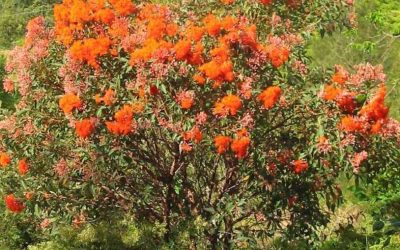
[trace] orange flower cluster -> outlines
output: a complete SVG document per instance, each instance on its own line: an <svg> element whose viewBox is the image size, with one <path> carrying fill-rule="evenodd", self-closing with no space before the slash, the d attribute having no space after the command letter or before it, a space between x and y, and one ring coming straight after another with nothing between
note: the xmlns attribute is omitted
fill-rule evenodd
<svg viewBox="0 0 400 250"><path fill-rule="evenodd" d="M74 94L67 94L60 98L59 102L59 106L63 111L66 114L68 114L72 112L74 108L80 108L82 104L79 98L79 97Z"/></svg>
<svg viewBox="0 0 400 250"><path fill-rule="evenodd" d="M222 154L226 152L229 148L229 146L231 142L231 138L226 136L220 135L219 135L215 137L214 142L216 149L217 147L217 152L218 154Z"/></svg>
<svg viewBox="0 0 400 250"><path fill-rule="evenodd" d="M107 129L112 133L118 135L126 135L132 132L134 128L133 125L133 118L134 112L132 106L128 105L124 105L119 111L117 111L114 117L115 121L110 122L106 122Z"/></svg>
<svg viewBox="0 0 400 250"><path fill-rule="evenodd" d="M29 170L29 166L24 158L22 161L21 159L18 163L18 171L21 176L23 176L27 174Z"/></svg>
<svg viewBox="0 0 400 250"><path fill-rule="evenodd" d="M111 40L107 37L103 37L83 39L84 40L75 41L72 45L70 49L70 53L72 58L76 60L81 62L85 62L92 66L93 68L97 69L100 67L97 59L99 56L106 55L109 51L111 44Z"/></svg>
<svg viewBox="0 0 400 250"><path fill-rule="evenodd" d="M341 119L341 122L339 126L343 131L350 132L359 132L363 131L364 123L357 118L356 118L352 116L346 116Z"/></svg>
<svg viewBox="0 0 400 250"><path fill-rule="evenodd" d="M117 16L126 16L134 13L136 9L131 0L92 0L88 1L84 0L64 0L63 3L55 5L54 9L55 29L57 40L68 46L78 37L80 32L83 31L86 26L91 24L95 27L98 23L102 24L111 25Z"/></svg>
<svg viewBox="0 0 400 250"><path fill-rule="evenodd" d="M354 92L349 92L338 87L336 87L332 85L326 85L322 94L322 98L328 101L333 101L344 111L352 114L357 107L357 104L355 100L356 93Z"/></svg>
<svg viewBox="0 0 400 250"><path fill-rule="evenodd" d="M105 93L103 97L100 97L100 95L96 95L95 98L95 102L98 104L102 102L104 102L105 105L110 106L115 102L115 96L116 94L114 90L110 89L108 89Z"/></svg>
<svg viewBox="0 0 400 250"><path fill-rule="evenodd" d="M200 127L194 126L190 131L183 133L183 137L184 141L194 141L196 143L200 143L203 137L202 133L199 128Z"/></svg>
<svg viewBox="0 0 400 250"><path fill-rule="evenodd" d="M376 94L372 99L367 105L363 106L359 113L360 115L365 117L370 120L376 122L380 120L383 120L387 119L388 115L389 109L384 103L386 94L386 87L382 84Z"/></svg>
<svg viewBox="0 0 400 250"><path fill-rule="evenodd" d="M235 0L221 0L221 3L226 4L231 4L235 2Z"/></svg>
<svg viewBox="0 0 400 250"><path fill-rule="evenodd" d="M248 137L240 137L233 140L231 146L232 151L233 151L238 159L243 159L247 154L248 148L250 144L250 138Z"/></svg>
<svg viewBox="0 0 400 250"><path fill-rule="evenodd" d="M14 194L10 194L5 197L5 202L7 209L14 213L21 213L24 209L25 207L23 203L16 198Z"/></svg>
<svg viewBox="0 0 400 250"><path fill-rule="evenodd" d="M268 53L268 57L271 61L272 65L276 68L278 68L288 61L290 52L288 48L284 47L279 47L273 46L271 47L266 49L267 53Z"/></svg>
<svg viewBox="0 0 400 250"><path fill-rule="evenodd" d="M299 174L307 170L309 166L308 167L308 163L305 160L301 159L300 160L296 160L292 162L294 172L297 174Z"/></svg>
<svg viewBox="0 0 400 250"><path fill-rule="evenodd" d="M2 152L0 154L0 165L1 167L5 167L10 164L11 160L10 156L6 153Z"/></svg>
<svg viewBox="0 0 400 250"><path fill-rule="evenodd" d="M236 115L238 111L241 107L242 105L241 100L238 96L230 94L224 97L218 102L215 105L215 107L213 111L214 115L224 116L231 115Z"/></svg>
<svg viewBox="0 0 400 250"><path fill-rule="evenodd" d="M238 159L243 159L247 154L251 141L249 137L248 133L246 129L244 129L238 132L237 131L236 137L235 139L231 139L230 137L219 135L214 138L214 143L218 154L224 154L229 148L229 144L232 151Z"/></svg>
<svg viewBox="0 0 400 250"><path fill-rule="evenodd" d="M332 81L339 84L343 85L348 79L348 75L344 74L344 72L340 71L336 72L332 77Z"/></svg>
<svg viewBox="0 0 400 250"><path fill-rule="evenodd" d="M276 86L271 86L266 89L258 96L258 100L259 100L264 103L263 104L266 109L271 109L276 103L279 99L281 95L282 91L280 87Z"/></svg>
<svg viewBox="0 0 400 250"><path fill-rule="evenodd" d="M75 125L76 134L80 137L83 138L87 138L92 134L95 129L95 123L93 119L84 119L76 122Z"/></svg>
<svg viewBox="0 0 400 250"><path fill-rule="evenodd" d="M326 85L325 87L324 85L324 90L322 94L322 98L328 101L334 100L343 92L342 89L336 87L332 85Z"/></svg>

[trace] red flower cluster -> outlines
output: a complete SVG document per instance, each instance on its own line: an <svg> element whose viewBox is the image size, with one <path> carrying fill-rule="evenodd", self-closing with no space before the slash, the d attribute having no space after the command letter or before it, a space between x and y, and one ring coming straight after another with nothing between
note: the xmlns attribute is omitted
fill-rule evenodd
<svg viewBox="0 0 400 250"><path fill-rule="evenodd" d="M305 160L301 159L293 161L292 160L293 170L296 174L299 174L307 170L309 166L308 165L308 164Z"/></svg>
<svg viewBox="0 0 400 250"><path fill-rule="evenodd" d="M5 202L7 209L14 213L19 213L23 211L25 207L25 205L20 201L16 198L14 194L10 194L5 197Z"/></svg>

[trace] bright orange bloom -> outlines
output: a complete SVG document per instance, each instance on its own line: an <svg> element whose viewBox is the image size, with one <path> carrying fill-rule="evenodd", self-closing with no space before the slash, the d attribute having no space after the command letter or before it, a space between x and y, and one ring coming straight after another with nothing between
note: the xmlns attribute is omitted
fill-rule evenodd
<svg viewBox="0 0 400 250"><path fill-rule="evenodd" d="M100 66L97 61L97 57L105 55L110 52L109 51L111 45L111 41L108 37L104 37L92 38L88 38L83 40L79 40L73 43L70 49L70 53L72 58L79 61L87 63L97 70Z"/></svg>
<svg viewBox="0 0 400 250"><path fill-rule="evenodd" d="M294 172L297 174L299 174L308 169L308 164L305 160L299 159L301 160L296 160L292 162L292 163L294 167Z"/></svg>
<svg viewBox="0 0 400 250"><path fill-rule="evenodd" d="M124 105L123 108L116 112L115 116L114 117L116 121L110 122L106 122L107 129L112 133L118 135L126 135L132 132L133 130L133 120L132 122L133 116L133 110L132 106L128 105Z"/></svg>
<svg viewBox="0 0 400 250"><path fill-rule="evenodd" d="M187 39L192 40L196 42L199 42L202 38L204 34L205 31L203 27L193 26L195 25L189 25L189 26L185 31L183 34Z"/></svg>
<svg viewBox="0 0 400 250"><path fill-rule="evenodd" d="M27 174L29 170L29 166L24 158L22 161L21 159L18 163L18 170L19 174L23 176Z"/></svg>
<svg viewBox="0 0 400 250"><path fill-rule="evenodd" d="M263 104L266 109L269 109L273 107L279 99L281 95L282 92L280 87L276 86L271 86L266 89L258 96L258 100L259 100L264 103Z"/></svg>
<svg viewBox="0 0 400 250"><path fill-rule="evenodd" d="M217 148L217 152L218 154L222 154L226 152L228 150L231 140L231 138L221 135L219 135L214 138L215 147Z"/></svg>
<svg viewBox="0 0 400 250"><path fill-rule="evenodd" d="M10 156L6 153L2 152L0 154L0 165L1 167L5 167L10 164L11 160Z"/></svg>
<svg viewBox="0 0 400 250"><path fill-rule="evenodd" d="M134 4L133 4L131 0L109 0L109 1L117 13L122 16L126 16L131 14L135 12L136 8Z"/></svg>
<svg viewBox="0 0 400 250"><path fill-rule="evenodd" d="M19 213L23 211L25 207L23 203L16 198L14 194L10 194L5 197L5 202L7 209L14 213Z"/></svg>
<svg viewBox="0 0 400 250"><path fill-rule="evenodd" d="M200 85L204 85L204 84L206 80L204 77L199 74L195 74L193 77L194 82L195 81Z"/></svg>
<svg viewBox="0 0 400 250"><path fill-rule="evenodd" d="M343 91L339 88L337 88L332 85L325 85L324 90L322 96L322 98L328 101L336 99L336 97L340 95Z"/></svg>
<svg viewBox="0 0 400 250"><path fill-rule="evenodd" d="M80 108L82 104L79 98L79 97L74 94L65 94L59 101L59 107L63 110L65 114L67 114L71 113L74 108Z"/></svg>
<svg viewBox="0 0 400 250"><path fill-rule="evenodd" d="M235 0L219 0L224 4L231 4L235 2Z"/></svg>
<svg viewBox="0 0 400 250"><path fill-rule="evenodd" d="M194 102L194 99L195 95L193 91L180 91L177 96L177 100L179 103L182 109L189 109L193 106Z"/></svg>
<svg viewBox="0 0 400 250"><path fill-rule="evenodd" d="M195 142L196 143L200 143L203 137L202 138L202 133L198 126L196 126L189 131L184 133L183 136L183 137L185 141L189 141L191 140Z"/></svg>
<svg viewBox="0 0 400 250"><path fill-rule="evenodd" d="M340 71L336 72L332 77L332 81L334 82L342 85L343 84L347 81L348 77Z"/></svg>
<svg viewBox="0 0 400 250"><path fill-rule="evenodd" d="M110 106L115 102L115 91L111 89L108 89L105 94L103 98L102 99L105 105Z"/></svg>
<svg viewBox="0 0 400 250"><path fill-rule="evenodd" d="M210 14L203 19L203 20L205 27L205 28L210 36L216 36L220 34L221 28L221 23L214 14Z"/></svg>
<svg viewBox="0 0 400 250"><path fill-rule="evenodd" d="M84 119L76 122L75 125L76 134L80 137L82 138L86 138L90 136L94 130L95 129L95 125L93 119Z"/></svg>
<svg viewBox="0 0 400 250"><path fill-rule="evenodd" d="M358 132L363 130L363 123L352 116L346 116L341 119L340 128L341 129L347 132Z"/></svg>
<svg viewBox="0 0 400 250"><path fill-rule="evenodd" d="M216 115L226 116L227 115L236 115L238 111L241 107L242 105L241 100L238 96L230 94L224 97L220 101L216 103L213 112Z"/></svg>
<svg viewBox="0 0 400 250"><path fill-rule="evenodd" d="M287 48L283 47L279 48L277 47L273 47L269 53L268 55L270 60L271 60L272 65L276 68L278 68L286 62L289 58L289 51Z"/></svg>
<svg viewBox="0 0 400 250"><path fill-rule="evenodd" d="M100 9L102 10L98 10L94 15L95 20L99 22L103 23L107 25L109 25L115 20L115 16L113 11L109 9Z"/></svg>
<svg viewBox="0 0 400 250"><path fill-rule="evenodd" d="M166 27L166 32L168 36L173 36L177 34L179 27L177 24L173 23L174 24L168 24Z"/></svg>
<svg viewBox="0 0 400 250"><path fill-rule="evenodd" d="M191 42L188 40L179 40L181 41L177 42L174 48L175 52L175 56L177 60L182 60L186 59L189 54L190 54L191 46Z"/></svg>
<svg viewBox="0 0 400 250"><path fill-rule="evenodd" d="M250 138L248 137L240 137L242 138L235 139L232 141L231 148L232 150L235 154L238 159L243 159L247 154L248 148L250 144Z"/></svg>
<svg viewBox="0 0 400 250"><path fill-rule="evenodd" d="M379 89L375 96L373 97L371 101L360 110L360 115L364 116L371 120L376 121L380 120L381 119L386 119L388 115L389 109L384 103L386 94L386 87L382 84Z"/></svg>

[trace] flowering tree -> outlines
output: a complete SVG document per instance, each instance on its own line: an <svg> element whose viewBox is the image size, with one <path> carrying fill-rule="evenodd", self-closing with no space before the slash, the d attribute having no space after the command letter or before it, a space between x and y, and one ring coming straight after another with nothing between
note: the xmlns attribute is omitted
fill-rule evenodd
<svg viewBox="0 0 400 250"><path fill-rule="evenodd" d="M331 73L308 67L309 60L305 55L304 42L311 32L329 30L349 24L351 1L258 1L187 2L184 8L144 3L136 5L129 0L65 0L54 8L54 28L47 26L41 16L29 22L24 45L11 52L6 69L9 73L3 84L6 91L18 91L20 99L15 111L6 111L0 125L2 135L0 161L2 174L1 189L5 196L5 205L8 211L28 217L33 224L45 220L67 220L78 226L99 218L107 218L111 211L125 211L139 220L164 223L166 241L173 241L173 236L181 227L192 228L189 244L230 247L248 242L259 242L279 233L290 238L307 235L312 236L317 228L328 221L328 210L334 210L341 197L340 186L335 182L341 172L369 178L395 161L387 156L398 148L399 124L388 117L388 108L384 102L386 91L381 66L360 65L348 70L338 65Z"/></svg>

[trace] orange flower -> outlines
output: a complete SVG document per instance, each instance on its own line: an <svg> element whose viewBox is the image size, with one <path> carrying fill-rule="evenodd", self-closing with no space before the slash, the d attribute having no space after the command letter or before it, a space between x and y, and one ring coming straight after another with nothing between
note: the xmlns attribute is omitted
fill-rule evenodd
<svg viewBox="0 0 400 250"><path fill-rule="evenodd" d="M218 154L222 154L226 152L228 150L230 142L231 142L231 138L221 135L219 135L214 138L215 147L217 148L217 152Z"/></svg>
<svg viewBox="0 0 400 250"><path fill-rule="evenodd" d="M305 160L299 159L301 160L296 160L292 162L292 164L294 167L294 172L297 174L299 174L308 169L308 164Z"/></svg>
<svg viewBox="0 0 400 250"><path fill-rule="evenodd" d="M340 95L343 91L339 88L337 88L332 85L325 85L324 90L322 96L323 99L328 101L336 99L336 97Z"/></svg>
<svg viewBox="0 0 400 250"><path fill-rule="evenodd" d="M205 28L210 36L218 36L221 30L221 22L217 19L215 15L211 14L210 14L203 19L203 20L205 27Z"/></svg>
<svg viewBox="0 0 400 250"><path fill-rule="evenodd" d="M29 166L24 158L22 161L21 159L18 163L18 170L19 174L23 176L27 174L29 170Z"/></svg>
<svg viewBox="0 0 400 250"><path fill-rule="evenodd" d="M191 44L190 40L180 40L175 46L174 48L175 52L175 56L177 60L183 60L187 58L187 57L190 53L191 48Z"/></svg>
<svg viewBox="0 0 400 250"><path fill-rule="evenodd" d="M5 197L5 202L7 209L14 213L19 213L23 211L25 207L23 203L16 198L14 194L10 194Z"/></svg>
<svg viewBox="0 0 400 250"><path fill-rule="evenodd" d="M206 81L204 77L199 74L195 74L193 77L194 82L195 81L200 85L204 85L205 81Z"/></svg>
<svg viewBox="0 0 400 250"><path fill-rule="evenodd" d="M196 143L200 143L200 142L202 139L202 133L199 128L200 127L195 126L189 131L184 133L183 136L184 140L187 141L193 140Z"/></svg>
<svg viewBox="0 0 400 250"><path fill-rule="evenodd" d="M259 0L260 2L261 3L265 5L267 5L271 4L273 0Z"/></svg>
<svg viewBox="0 0 400 250"><path fill-rule="evenodd" d="M10 164L11 160L10 156L6 153L2 152L0 154L0 165L1 167L5 167Z"/></svg>
<svg viewBox="0 0 400 250"><path fill-rule="evenodd" d="M95 125L93 119L83 119L82 121L78 121L75 123L75 127L76 133L78 136L82 138L86 138L90 136L94 130L95 129Z"/></svg>
<svg viewBox="0 0 400 250"><path fill-rule="evenodd" d="M273 47L269 53L269 58L271 61L272 65L276 68L278 68L286 62L289 58L289 51L287 48L283 47L279 48L277 47Z"/></svg>
<svg viewBox="0 0 400 250"><path fill-rule="evenodd" d="M342 85L343 84L347 81L348 77L343 72L339 71L335 73L332 77L332 81L334 82Z"/></svg>
<svg viewBox="0 0 400 250"><path fill-rule="evenodd" d="M59 101L59 107L63 110L65 114L67 114L71 113L74 108L80 108L82 104L79 98L79 97L74 94L65 94Z"/></svg>
<svg viewBox="0 0 400 250"><path fill-rule="evenodd" d="M189 109L193 106L194 100L195 95L193 91L182 91L178 93L177 98L176 98L180 105L182 109Z"/></svg>
<svg viewBox="0 0 400 250"><path fill-rule="evenodd" d="M126 135L132 132L133 130L133 120L132 122L133 116L133 110L132 106L128 105L124 105L123 108L116 112L115 116L114 117L116 121L110 122L106 122L107 129L112 133L118 135Z"/></svg>
<svg viewBox="0 0 400 250"><path fill-rule="evenodd" d="M241 137L236 139L235 138L232 142L231 147L232 150L235 154L238 159L243 159L247 154L248 148L250 144L250 138L248 137Z"/></svg>
<svg viewBox="0 0 400 250"><path fill-rule="evenodd" d="M360 110L360 115L364 116L369 119L375 121L377 121L381 119L386 119L388 115L389 109L390 108L386 107L384 103L386 94L386 87L382 84L379 89L375 96L373 97L371 101Z"/></svg>
<svg viewBox="0 0 400 250"><path fill-rule="evenodd" d="M241 100L238 96L230 94L222 98L222 100L216 103L213 111L214 115L218 115L225 116L230 114L231 115L236 115L238 111L241 107L242 105Z"/></svg>
<svg viewBox="0 0 400 250"><path fill-rule="evenodd" d="M131 14L135 12L136 8L134 4L133 4L131 0L109 0L109 1L117 13L122 16L126 16Z"/></svg>
<svg viewBox="0 0 400 250"><path fill-rule="evenodd" d="M235 0L222 0L220 1L224 4L231 4L235 2Z"/></svg>
<svg viewBox="0 0 400 250"><path fill-rule="evenodd" d="M272 108L279 99L281 95L281 88L277 86L271 86L266 89L258 96L258 100L262 101L265 108L268 109Z"/></svg>
<svg viewBox="0 0 400 250"><path fill-rule="evenodd" d="M104 37L93 38L89 38L82 40L75 41L72 45L70 49L70 53L72 58L81 62L85 62L92 66L93 68L98 69L100 66L97 61L97 57L105 55L110 52L109 51L112 42L108 37Z"/></svg>
<svg viewBox="0 0 400 250"><path fill-rule="evenodd" d="M341 119L340 128L341 129L347 132L353 132L362 131L363 129L363 123L352 116L346 116Z"/></svg>
<svg viewBox="0 0 400 250"><path fill-rule="evenodd" d="M108 89L105 94L103 98L102 99L105 104L105 105L110 106L114 103L115 99L115 91L111 90L113 89Z"/></svg>

